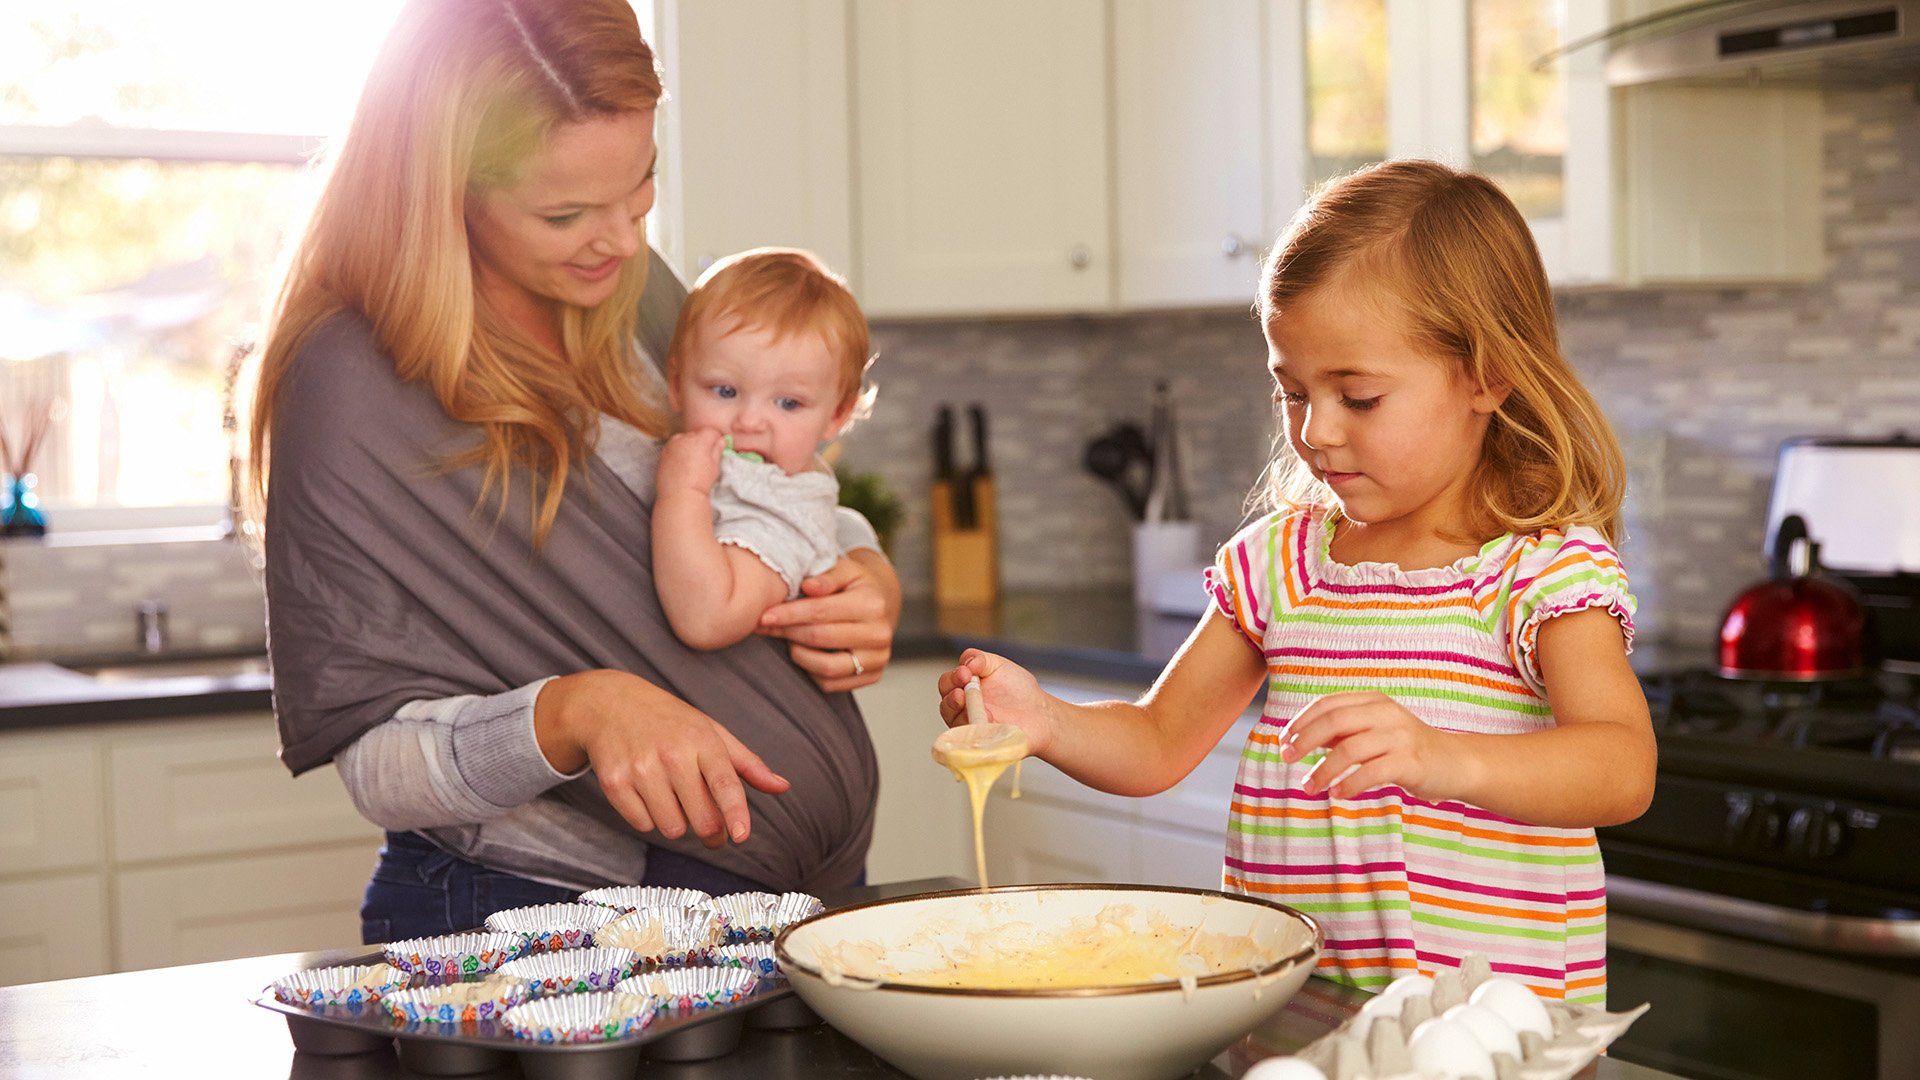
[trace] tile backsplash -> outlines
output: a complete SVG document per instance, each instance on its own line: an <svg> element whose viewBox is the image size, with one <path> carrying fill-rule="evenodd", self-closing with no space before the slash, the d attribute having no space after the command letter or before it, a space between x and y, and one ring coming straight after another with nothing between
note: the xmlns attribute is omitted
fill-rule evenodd
<svg viewBox="0 0 1920 1080"><path fill-rule="evenodd" d="M1920 107L1906 89L1829 93L1825 105L1824 207L1829 275L1819 283L1796 287L1616 290L1566 293L1559 298L1563 346L1616 425L1630 460L1627 555L1641 604L1640 631L1647 640L1708 645L1725 604L1765 568L1760 549L1775 452L1782 439L1799 434L1881 435L1901 428L1920 435ZM893 553L909 595L930 593L927 505L933 418L940 403L985 405L999 501L1002 577L1008 588L1126 585L1131 575L1128 518L1117 495L1081 467L1084 446L1118 419L1146 421L1154 383L1166 379L1177 402L1187 487L1207 545L1224 540L1244 520L1243 503L1268 458L1274 430L1260 329L1245 309L1084 319L980 320L876 324L877 411L846 438L841 469L878 471L909 504ZM7 629L15 652L115 650L134 646L134 606L146 599L166 600L174 644L213 647L254 643L261 637L259 586L241 548L222 542L86 547L15 541L0 545Z"/></svg>

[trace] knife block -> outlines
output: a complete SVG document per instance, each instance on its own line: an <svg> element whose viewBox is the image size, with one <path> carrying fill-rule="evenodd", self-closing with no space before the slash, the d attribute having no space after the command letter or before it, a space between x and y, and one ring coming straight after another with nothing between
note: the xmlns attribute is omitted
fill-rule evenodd
<svg viewBox="0 0 1920 1080"><path fill-rule="evenodd" d="M998 600L997 516L992 477L984 476L966 480L933 482L931 489L931 521L934 595L937 605L991 605ZM973 528L962 528L953 521L952 500L954 483L971 483L976 518Z"/></svg>

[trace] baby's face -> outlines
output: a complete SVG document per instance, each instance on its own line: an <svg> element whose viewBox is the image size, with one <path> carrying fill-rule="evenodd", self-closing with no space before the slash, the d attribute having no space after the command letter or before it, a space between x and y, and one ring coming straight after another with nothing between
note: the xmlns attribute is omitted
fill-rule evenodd
<svg viewBox="0 0 1920 1080"><path fill-rule="evenodd" d="M775 343L769 329L747 328L730 321L698 328L671 391L686 430L713 429L731 435L735 451L757 453L790 475L809 468L820 444L838 433L852 409L840 403L838 362L820 335L808 332L794 333Z"/></svg>

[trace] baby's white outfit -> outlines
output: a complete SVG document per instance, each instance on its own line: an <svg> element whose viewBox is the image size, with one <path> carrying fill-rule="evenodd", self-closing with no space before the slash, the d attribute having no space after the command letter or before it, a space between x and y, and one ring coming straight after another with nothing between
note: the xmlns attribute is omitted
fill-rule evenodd
<svg viewBox="0 0 1920 1080"><path fill-rule="evenodd" d="M723 544L736 545L752 552L786 581L789 600L800 595L800 582L833 567L843 552L837 524L838 483L829 466L817 459L810 470L788 476L776 465L728 453L721 457L720 475L711 492L716 538Z"/></svg>

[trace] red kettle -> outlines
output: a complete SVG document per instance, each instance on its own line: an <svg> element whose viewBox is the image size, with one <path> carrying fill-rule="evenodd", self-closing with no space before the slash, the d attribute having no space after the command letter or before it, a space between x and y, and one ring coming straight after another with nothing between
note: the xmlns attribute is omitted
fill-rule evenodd
<svg viewBox="0 0 1920 1080"><path fill-rule="evenodd" d="M1863 672L1864 607L1857 593L1847 584L1818 577L1818 545L1810 539L1804 519L1791 513L1779 522L1771 557L1772 579L1749 587L1734 600L1723 617L1720 633L1720 674L1730 678L1802 682L1853 677ZM1796 552L1804 553L1805 567L1797 573L1791 565Z"/></svg>

